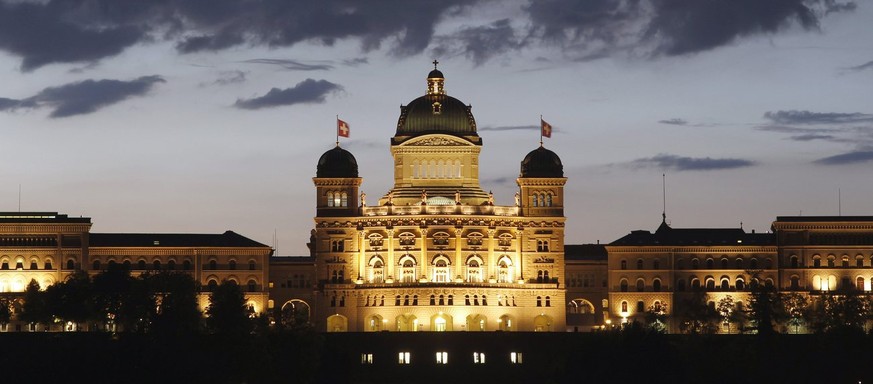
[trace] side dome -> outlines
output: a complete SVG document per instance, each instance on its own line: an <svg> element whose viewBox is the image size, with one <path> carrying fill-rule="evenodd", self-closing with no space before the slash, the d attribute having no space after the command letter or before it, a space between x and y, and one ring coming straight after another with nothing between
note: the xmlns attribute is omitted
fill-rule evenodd
<svg viewBox="0 0 873 384"><path fill-rule="evenodd" d="M560 157L552 151L541 146L527 154L521 163L520 177L548 178L553 177L563 177L563 166Z"/></svg>
<svg viewBox="0 0 873 384"><path fill-rule="evenodd" d="M316 177L323 178L358 178L358 166L355 157L348 151L337 146L332 149L324 153L320 158L317 165Z"/></svg>

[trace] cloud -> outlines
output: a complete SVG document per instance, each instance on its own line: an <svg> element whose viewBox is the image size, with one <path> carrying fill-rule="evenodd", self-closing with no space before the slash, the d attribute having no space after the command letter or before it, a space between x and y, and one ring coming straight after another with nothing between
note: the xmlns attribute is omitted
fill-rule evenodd
<svg viewBox="0 0 873 384"><path fill-rule="evenodd" d="M503 131L524 130L532 130L537 131L541 129L541 127L537 125L524 125L522 126L486 126L477 128L480 131ZM553 132L558 130L553 127Z"/></svg>
<svg viewBox="0 0 873 384"><path fill-rule="evenodd" d="M517 36L515 31L511 25L509 19L502 19L488 25L473 27L465 27L451 35L437 37L438 44L432 52L435 57L461 54L473 61L476 66L480 65L497 55L513 50L517 50L525 46L525 42Z"/></svg>
<svg viewBox="0 0 873 384"><path fill-rule="evenodd" d="M629 164L633 167L655 167L666 170L683 171L694 171L717 170L733 169L754 166L755 162L748 160L732 158L722 158L720 159L707 157L703 158L698 158L686 157L668 154L660 154L650 158L643 158L634 160Z"/></svg>
<svg viewBox="0 0 873 384"><path fill-rule="evenodd" d="M218 78L211 84L215 85L226 85L245 82L246 80L246 72L238 70L234 70L230 71L221 71Z"/></svg>
<svg viewBox="0 0 873 384"><path fill-rule="evenodd" d="M848 124L868 122L873 122L873 114L857 113L819 113L815 112L794 110L784 111L781 110L774 112L767 111L763 117L778 124L797 124L801 125L816 124Z"/></svg>
<svg viewBox="0 0 873 384"><path fill-rule="evenodd" d="M670 118L672 119L662 120L658 121L658 123L670 125L686 125L689 123L685 120L680 118Z"/></svg>
<svg viewBox="0 0 873 384"><path fill-rule="evenodd" d="M530 33L546 42L558 44L568 52L582 53L582 57L598 58L621 52L637 55L645 52L652 56L671 56L697 53L728 45L743 37L778 33L795 25L807 30L817 30L821 18L833 12L855 10L854 2L830 0L728 0L592 0L582 1L560 0L538 0L524 8L529 14L531 21Z"/></svg>
<svg viewBox="0 0 873 384"><path fill-rule="evenodd" d="M813 161L813 163L821 165L844 165L862 163L873 162L873 150L862 150L860 151L854 151L828 157L823 158Z"/></svg>
<svg viewBox="0 0 873 384"><path fill-rule="evenodd" d="M498 178L486 179L482 180L483 185L484 184L497 185L509 185L514 184L516 180L514 178L506 177L496 177Z"/></svg>
<svg viewBox="0 0 873 384"><path fill-rule="evenodd" d="M287 59L270 59L265 58L261 59L256 59L246 60L242 62L250 63L276 65L288 70L308 71L321 70L329 70L334 69L333 65L323 63L319 64L310 64L295 60Z"/></svg>
<svg viewBox="0 0 873 384"><path fill-rule="evenodd" d="M22 100L6 99L0 98L0 110L9 111L24 108L36 109L45 107L53 109L49 116L55 118L67 117L92 113L104 107L118 103L131 97L146 95L155 84L166 82L162 77L154 75L152 76L145 76L129 81L104 79L100 80L87 80L44 89L35 95Z"/></svg>
<svg viewBox="0 0 873 384"><path fill-rule="evenodd" d="M823 140L830 141L835 139L836 137L832 135L808 134L792 136L788 139L796 141L804 141Z"/></svg>
<svg viewBox="0 0 873 384"><path fill-rule="evenodd" d="M352 67L356 67L360 65L367 64L369 64L369 59L365 57L358 57L360 58L346 59L345 59L340 62L344 65Z"/></svg>
<svg viewBox="0 0 873 384"><path fill-rule="evenodd" d="M337 92L343 89L340 85L324 80L316 80L309 78L299 83L293 87L284 89L273 88L266 94L262 96L249 99L238 99L233 106L243 109L257 109L291 105L303 103L323 103L328 94Z"/></svg>
<svg viewBox="0 0 873 384"><path fill-rule="evenodd" d="M848 70L855 71L860 71L868 69L873 69L873 60L868 62L860 65L847 68Z"/></svg>

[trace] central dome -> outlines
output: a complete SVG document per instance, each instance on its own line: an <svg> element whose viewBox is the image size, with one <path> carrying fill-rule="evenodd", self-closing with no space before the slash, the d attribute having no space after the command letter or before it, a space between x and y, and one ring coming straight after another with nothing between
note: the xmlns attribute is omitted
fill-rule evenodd
<svg viewBox="0 0 873 384"><path fill-rule="evenodd" d="M427 82L428 86L426 95L416 98L407 105L401 107L401 113L397 125L395 137L404 136L418 136L426 134L448 134L458 136L467 136L478 137L475 120L472 114L470 106L453 97L446 95L443 87L444 83L444 77L441 71L435 69L428 74Z"/></svg>

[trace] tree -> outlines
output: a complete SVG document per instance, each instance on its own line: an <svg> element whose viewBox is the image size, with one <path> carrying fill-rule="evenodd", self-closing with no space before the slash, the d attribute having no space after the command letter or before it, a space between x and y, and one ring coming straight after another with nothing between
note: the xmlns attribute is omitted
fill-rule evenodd
<svg viewBox="0 0 873 384"><path fill-rule="evenodd" d="M24 301L19 319L29 324L36 324L38 323L46 325L50 324L52 317L47 305L45 292L40 290L40 287L34 278L28 284L25 290Z"/></svg>
<svg viewBox="0 0 873 384"><path fill-rule="evenodd" d="M712 333L714 330L712 323L718 319L718 314L713 306L708 305L706 301L706 293L701 291L696 291L691 294L680 301L676 312L677 316L681 319L680 328L682 332L694 334L705 333Z"/></svg>
<svg viewBox="0 0 873 384"><path fill-rule="evenodd" d="M95 308L96 304L94 298L93 287L89 276L86 271L78 270L68 277L65 281L52 285L46 289L46 302L48 310L53 316L68 322L78 324L97 319Z"/></svg>
<svg viewBox="0 0 873 384"><path fill-rule="evenodd" d="M870 311L870 302L868 296L852 292L844 292L837 294L831 294L825 295L823 299L824 309L824 313L826 317L826 330L834 330L842 328L847 328L860 330L863 329L866 321L869 317Z"/></svg>
<svg viewBox="0 0 873 384"><path fill-rule="evenodd" d="M251 331L252 323L250 318L251 312L247 304L242 290L239 285L234 282L225 280L209 295L209 306L206 311L207 315L206 324L210 331L217 334L232 335L236 335L247 334Z"/></svg>
<svg viewBox="0 0 873 384"><path fill-rule="evenodd" d="M646 312L645 317L647 324L654 330L658 332L665 332L666 330L667 313L668 313L666 304L662 304L658 303L660 304L650 306Z"/></svg>
<svg viewBox="0 0 873 384"><path fill-rule="evenodd" d="M4 325L8 324L11 320L12 311L11 308L11 303L8 299L4 298L0 298L0 325Z"/></svg>
<svg viewBox="0 0 873 384"><path fill-rule="evenodd" d="M198 302L197 297L199 286L189 274L183 273L169 273L165 272L152 276L150 282L159 302L158 309L154 316L153 330L161 335L172 336L182 336L197 333L200 329L202 315L198 308Z"/></svg>
<svg viewBox="0 0 873 384"><path fill-rule="evenodd" d="M733 318L733 314L735 310L735 303L731 295L727 295L718 301L716 308L716 310L721 318L723 324L728 324L728 333L731 333L730 327L731 321Z"/></svg>
<svg viewBox="0 0 873 384"><path fill-rule="evenodd" d="M127 305L134 279L130 275L129 270L118 264L113 263L104 271L96 275L93 279L93 289L95 301L95 312L94 317L100 321L114 325L120 322L124 308Z"/></svg>
<svg viewBox="0 0 873 384"><path fill-rule="evenodd" d="M806 296L795 292L786 294L782 296L782 304L789 319L788 321L789 325L794 326L795 333L799 333L799 326L803 323L806 316L807 310L809 304Z"/></svg>

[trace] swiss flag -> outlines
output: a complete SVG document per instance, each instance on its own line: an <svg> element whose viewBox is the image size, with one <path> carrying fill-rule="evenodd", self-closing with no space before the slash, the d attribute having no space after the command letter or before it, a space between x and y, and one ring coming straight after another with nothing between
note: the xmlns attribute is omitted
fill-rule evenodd
<svg viewBox="0 0 873 384"><path fill-rule="evenodd" d="M350 128L348 123L344 121L343 120L337 119L337 134L338 136L348 138L350 134Z"/></svg>
<svg viewBox="0 0 873 384"><path fill-rule="evenodd" d="M548 123L541 119L541 135L544 137L550 138L551 136L552 130L552 126Z"/></svg>

